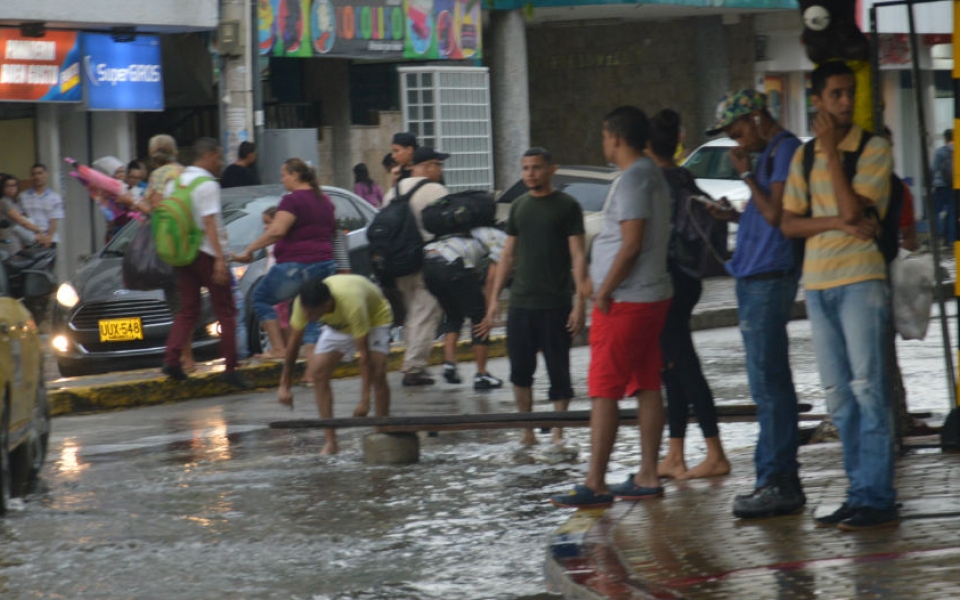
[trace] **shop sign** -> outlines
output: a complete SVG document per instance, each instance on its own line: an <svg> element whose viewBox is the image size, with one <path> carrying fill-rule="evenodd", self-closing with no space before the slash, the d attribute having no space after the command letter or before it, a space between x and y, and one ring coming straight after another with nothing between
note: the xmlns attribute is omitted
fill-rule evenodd
<svg viewBox="0 0 960 600"><path fill-rule="evenodd" d="M40 38L21 36L18 29L0 29L0 101L55 102L78 102L82 100L82 90L80 72L80 59L79 36L76 32L58 31L48 31Z"/></svg>
<svg viewBox="0 0 960 600"><path fill-rule="evenodd" d="M481 11L480 0L405 0L406 24L404 54L405 58L430 59L465 59L482 58Z"/></svg>
<svg viewBox="0 0 960 600"><path fill-rule="evenodd" d="M401 58L403 53L404 15L402 0L257 0L259 43L261 55L293 57L330 56L360 58Z"/></svg>
<svg viewBox="0 0 960 600"><path fill-rule="evenodd" d="M83 67L87 93L87 106L91 110L146 111L164 111L164 97L159 36L150 35L137 35L134 41L118 42L109 34L83 34Z"/></svg>

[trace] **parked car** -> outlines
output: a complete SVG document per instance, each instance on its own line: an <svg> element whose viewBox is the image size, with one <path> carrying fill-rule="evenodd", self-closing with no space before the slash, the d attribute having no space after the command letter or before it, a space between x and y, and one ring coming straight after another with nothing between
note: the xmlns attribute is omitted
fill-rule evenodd
<svg viewBox="0 0 960 600"><path fill-rule="evenodd" d="M11 498L25 494L29 484L37 478L46 459L50 429L50 411L42 375L43 354L37 326L30 312L18 301L10 297L5 274L0 267L0 516L9 508Z"/></svg>
<svg viewBox="0 0 960 600"><path fill-rule="evenodd" d="M580 204L584 215L585 241L588 254L593 240L602 228L602 209L611 185L620 176L620 170L608 167L582 166L559 166L552 179L552 187L570 195ZM512 201L528 191L527 187L521 179L497 198L497 222L505 222L509 215L509 206Z"/></svg>
<svg viewBox="0 0 960 600"><path fill-rule="evenodd" d="M742 211L750 198L750 188L740 177L729 158L729 150L737 145L732 139L725 137L709 141L692 152L682 166L688 169L695 177L697 185L705 192L715 199L726 197L738 211Z"/></svg>
<svg viewBox="0 0 960 600"><path fill-rule="evenodd" d="M101 251L86 262L69 281L59 287L54 311L52 344L61 375L70 376L160 365L167 336L173 320L161 290L139 291L124 289L122 277L122 258L140 224L134 221L120 231ZM263 232L262 211L278 204L285 191L281 185L263 185L222 190L223 219L229 238L231 252L240 252ZM352 271L370 275L371 269L366 237L366 228L377 210L351 191L324 185L323 190L334 204L338 227L345 231ZM235 263L230 265L245 298L245 314L241 315L248 327L250 350L257 353L262 347L262 333L249 304L253 289L265 272L266 252L262 250L250 265ZM209 302L205 297L193 340L194 351L199 359L218 355L219 327ZM126 326L110 328L102 327L112 321Z"/></svg>

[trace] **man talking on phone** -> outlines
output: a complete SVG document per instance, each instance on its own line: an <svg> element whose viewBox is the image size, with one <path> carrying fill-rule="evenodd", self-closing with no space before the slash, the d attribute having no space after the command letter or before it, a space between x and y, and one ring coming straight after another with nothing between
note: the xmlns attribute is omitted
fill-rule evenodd
<svg viewBox="0 0 960 600"><path fill-rule="evenodd" d="M877 222L886 212L891 188L892 155L889 143L881 136L872 136L853 123L856 83L853 72L842 62L827 62L812 72L812 101L818 112L812 126L816 136L812 168L805 173L803 149L795 154L786 184L781 228L786 236L807 239L803 271L808 316L811 326L815 354L829 412L841 435L845 471L849 481L844 504L834 513L816 518L816 526L852 531L895 526L899 521L894 484L894 426L887 379L884 371L885 333L889 317L886 265L875 239L879 227ZM850 176L844 164L849 155L857 160Z"/></svg>
<svg viewBox="0 0 960 600"><path fill-rule="evenodd" d="M800 271L797 242L788 239L780 232L784 187L794 153L801 144L796 136L783 128L767 111L765 95L749 88L729 93L721 99L717 111L717 122L708 135L724 132L739 145L730 150L730 159L741 178L750 188L751 197L741 214L727 204L726 210L710 209L714 217L738 221L736 249L726 268L736 278L739 324L744 344L748 379L751 394L757 406L759 432L755 454L756 479L753 493L735 496L733 510L737 518L760 518L793 513L805 506L805 497L799 480L797 454L799 442L798 403L789 362L788 321L797 290ZM760 153L756 163L751 165L750 155Z"/></svg>

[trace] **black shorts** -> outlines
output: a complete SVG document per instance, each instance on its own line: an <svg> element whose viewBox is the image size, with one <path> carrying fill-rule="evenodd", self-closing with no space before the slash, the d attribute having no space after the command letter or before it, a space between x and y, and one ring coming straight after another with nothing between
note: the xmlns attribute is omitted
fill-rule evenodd
<svg viewBox="0 0 960 600"><path fill-rule="evenodd" d="M511 366L511 383L519 387L532 387L534 374L537 366L537 351L543 353L550 380L550 386L548 396L550 400L572 399L573 395L570 372L569 352L571 347L572 337L567 328L567 322L572 308L550 309L528 309L511 307L508 314L507 327L507 344Z"/></svg>
<svg viewBox="0 0 960 600"><path fill-rule="evenodd" d="M429 292L436 297L445 314L444 322L441 328L442 333L460 333L467 317L474 326L482 321L486 312L484 295L476 270L465 268L461 258L450 264L442 259L426 259L423 271L425 284ZM489 340L479 338L471 332L472 344L486 344Z"/></svg>

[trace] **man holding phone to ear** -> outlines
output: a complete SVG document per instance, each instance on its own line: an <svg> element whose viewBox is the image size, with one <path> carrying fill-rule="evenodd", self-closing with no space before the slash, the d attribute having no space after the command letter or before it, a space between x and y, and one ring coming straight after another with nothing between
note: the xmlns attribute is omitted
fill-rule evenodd
<svg viewBox="0 0 960 600"><path fill-rule="evenodd" d="M731 163L751 190L751 197L741 214L727 205L726 210L710 209L714 217L738 221L736 249L726 268L736 279L739 325L744 343L748 381L758 413L759 432L755 454L756 481L753 492L735 497L733 511L737 518L757 518L795 513L806 504L798 474L797 452L799 443L798 404L789 361L788 319L797 292L800 269L797 259L797 242L787 239L780 230L783 207L783 192L793 154L801 144L797 137L782 127L767 111L765 95L754 90L746 89L729 93L721 99L717 112L717 123L708 135L724 132L739 144L730 150ZM750 162L750 153L761 153L755 165Z"/></svg>
<svg viewBox="0 0 960 600"><path fill-rule="evenodd" d="M812 169L805 173L803 150L794 155L785 190L781 229L786 236L807 239L803 271L807 311L812 330L814 349L828 409L841 435L845 470L849 481L845 503L833 513L816 518L816 525L850 531L896 526L899 522L894 483L894 425L887 379L884 371L885 331L889 324L889 304L885 260L874 240L880 225L866 213L886 214L890 191L892 155L889 143L880 136L870 136L853 122L856 81L851 69L841 62L828 62L812 72L812 101L818 112L812 127L816 136ZM859 154L852 179L845 172L844 155Z"/></svg>

